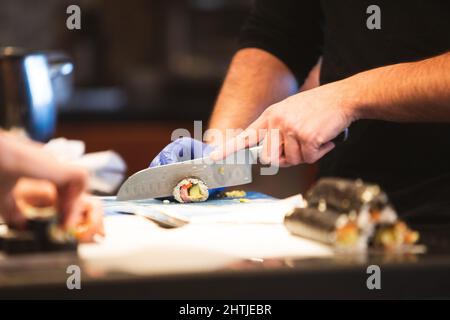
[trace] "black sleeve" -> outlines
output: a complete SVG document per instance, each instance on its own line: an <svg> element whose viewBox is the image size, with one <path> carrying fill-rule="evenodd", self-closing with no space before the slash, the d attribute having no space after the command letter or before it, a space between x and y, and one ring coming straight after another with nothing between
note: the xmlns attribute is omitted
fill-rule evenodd
<svg viewBox="0 0 450 320"><path fill-rule="evenodd" d="M321 53L323 38L321 25L322 21L322 12L319 0L255 0L252 10L241 31L238 44L240 49L245 48L258 48L266 51L277 57L286 64L296 77L300 84L303 82L311 68L317 61Z"/></svg>

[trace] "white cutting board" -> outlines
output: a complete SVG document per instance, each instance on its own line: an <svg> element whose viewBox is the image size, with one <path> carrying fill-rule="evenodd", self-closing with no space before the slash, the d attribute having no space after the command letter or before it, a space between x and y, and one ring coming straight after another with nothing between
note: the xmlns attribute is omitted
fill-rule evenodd
<svg viewBox="0 0 450 320"><path fill-rule="evenodd" d="M219 206L213 203L193 204L173 204L147 203L146 206L161 206L167 211L190 218L191 224L175 229L163 229L143 217L123 215L113 215L105 217L106 238L99 244L82 244L79 249L80 256L95 269L123 271L138 274L157 274L210 271L225 267L244 259L262 259L282 257L325 257L334 254L329 247L312 241L291 235L282 224L285 212L302 198L292 197L284 200L272 199L251 200L248 204L233 200Z"/></svg>

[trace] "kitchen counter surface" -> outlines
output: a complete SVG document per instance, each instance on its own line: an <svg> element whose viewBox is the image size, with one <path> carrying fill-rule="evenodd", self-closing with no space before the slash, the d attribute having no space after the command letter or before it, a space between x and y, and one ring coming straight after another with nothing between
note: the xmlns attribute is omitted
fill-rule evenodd
<svg viewBox="0 0 450 320"><path fill-rule="evenodd" d="M36 255L9 257L0 256L0 298L134 298L187 299L201 298L208 299L219 298L228 299L251 298L287 299L306 298L450 298L450 227L440 226L424 228L421 232L423 241L429 248L424 254L383 254L379 253L361 254L329 254L305 255L285 254L268 256L240 257L195 248L167 247L161 246L151 252L133 251L119 259L108 259L108 257L86 258L86 254L68 254ZM82 290L68 290L66 285L68 265L80 266L82 273ZM368 276L367 269L368 265L378 265L381 269L381 290L368 290L366 283ZM128 269L117 267L128 264Z"/></svg>

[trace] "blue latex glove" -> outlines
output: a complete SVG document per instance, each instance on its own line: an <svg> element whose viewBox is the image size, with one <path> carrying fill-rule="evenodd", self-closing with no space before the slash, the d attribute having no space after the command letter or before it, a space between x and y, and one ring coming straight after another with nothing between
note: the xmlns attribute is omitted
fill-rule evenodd
<svg viewBox="0 0 450 320"><path fill-rule="evenodd" d="M191 138L187 137L183 137L176 140L164 147L162 151L154 158L150 164L150 167L153 167L173 163L190 160L198 158L207 156L212 152L214 148L213 146ZM210 189L209 194L211 198L215 196L219 193L225 189L223 188L218 188L214 189Z"/></svg>

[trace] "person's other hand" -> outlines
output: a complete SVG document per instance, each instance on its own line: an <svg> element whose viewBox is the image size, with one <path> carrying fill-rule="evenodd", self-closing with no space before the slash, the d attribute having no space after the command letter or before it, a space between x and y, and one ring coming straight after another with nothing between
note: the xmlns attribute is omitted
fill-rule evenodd
<svg viewBox="0 0 450 320"><path fill-rule="evenodd" d="M42 145L28 141L23 141L0 130L0 213L6 222L11 225L24 226L25 219L19 206L27 202L44 207L48 204L56 203L61 223L65 228L76 228L83 220L86 214L86 202L84 193L87 187L88 174L85 170L79 167L61 163L43 149ZM20 178L30 178L36 180L45 180L45 184L41 181L24 180L21 182ZM102 219L101 215L98 219Z"/></svg>
<svg viewBox="0 0 450 320"><path fill-rule="evenodd" d="M52 210L59 207L58 202L58 190L54 184L45 180L38 180L26 178L20 178L12 191L12 196L19 214L31 209L32 210L38 209L43 210ZM72 221L70 227L74 229L78 240L82 242L92 242L96 235L104 236L103 215L103 211L100 203L95 199L86 194L82 194L75 205L77 214Z"/></svg>
<svg viewBox="0 0 450 320"><path fill-rule="evenodd" d="M253 145L264 139L262 157L264 163L278 164L282 166L290 166L305 163L314 163L335 147L332 140L348 127L356 118L351 97L352 88L344 81L339 81L296 94L266 109L259 118L240 134L226 143L210 155L213 160L219 160L239 150Z"/></svg>

